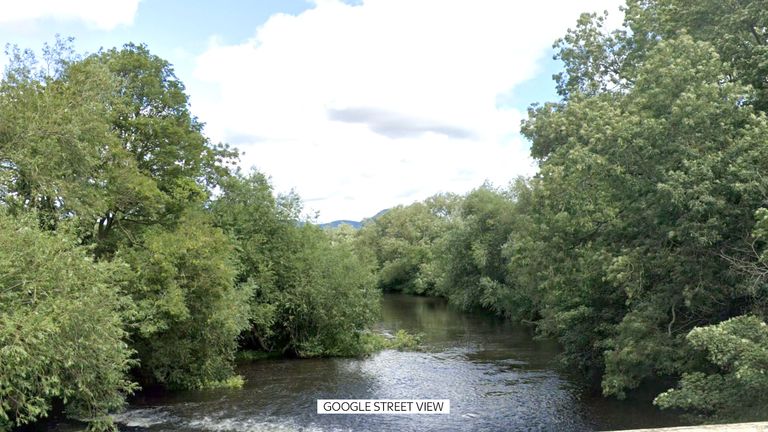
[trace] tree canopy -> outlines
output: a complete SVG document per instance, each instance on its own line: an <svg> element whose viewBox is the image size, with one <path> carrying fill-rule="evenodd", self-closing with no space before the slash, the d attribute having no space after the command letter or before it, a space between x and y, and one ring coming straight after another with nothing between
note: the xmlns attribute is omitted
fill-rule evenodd
<svg viewBox="0 0 768 432"><path fill-rule="evenodd" d="M367 330L376 318L380 291L443 296L464 309L484 309L535 327L539 335L560 341L563 364L588 376L606 396L622 398L643 384L660 380L676 383L654 400L658 407L682 409L702 420L753 420L768 416L766 316L768 312L768 144L768 5L763 0L728 3L714 1L628 0L621 28L607 31L605 15L585 14L553 47L564 68L554 77L559 100L531 106L520 128L540 169L534 177L499 186L486 184L464 195L444 194L393 209L366 222L360 230L323 231L302 215L301 199L295 194L276 195L266 174L236 170L237 151L207 139L202 122L192 115L185 89L168 62L152 54L146 46L133 44L79 57L66 39L44 48L41 62L28 50L11 49L0 92L0 429L38 421L56 405L99 430L113 429L109 416L139 384L200 389L232 383L235 350L247 348L293 356L356 355L367 351Z"/></svg>
<svg viewBox="0 0 768 432"><path fill-rule="evenodd" d="M185 89L168 62L152 54L146 46L130 44L83 57L75 55L70 41L60 39L45 48L42 63L29 50L11 49L11 61L0 84L0 260L3 264L0 279L0 429L38 421L56 405L98 430L114 429L108 413L121 407L126 396L142 385L160 385L169 388L203 388L242 383L232 375L236 349L254 348L301 356L362 354L366 343L361 337L378 311L378 295L370 267L353 254L348 244L335 244L329 236L300 218L300 198L292 194L276 197L265 176L255 172L246 177L234 168L238 153L225 145L214 144L204 135L203 124L191 114Z"/></svg>
<svg viewBox="0 0 768 432"><path fill-rule="evenodd" d="M655 402L663 408L682 408L708 419L766 418L768 406L760 397L746 402L744 394L767 391L760 377L767 365L760 356L767 346L759 334L766 316L765 254L768 156L766 108L768 25L765 2L751 1L730 5L714 1L691 3L674 0L627 1L624 26L608 32L604 15L586 14L554 45L564 69L554 77L560 100L531 106L521 128L540 167L536 176L499 190L483 187L458 198L449 218L421 226L415 214L426 214L427 203L417 203L363 228L359 238L378 257L381 288L438 293L464 308L483 308L534 325L541 336L557 338L563 348L563 362L592 378L607 396L621 397L644 383L659 379L679 379L680 387L661 394ZM429 291L413 290L427 273L434 288ZM428 236L414 227L431 226ZM736 351L724 359L723 349ZM410 216L396 221L397 213Z"/></svg>

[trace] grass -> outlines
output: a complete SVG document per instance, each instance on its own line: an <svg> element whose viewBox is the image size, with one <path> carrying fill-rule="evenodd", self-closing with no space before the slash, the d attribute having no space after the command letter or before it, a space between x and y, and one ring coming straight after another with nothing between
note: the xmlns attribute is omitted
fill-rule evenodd
<svg viewBox="0 0 768 432"><path fill-rule="evenodd" d="M402 351L419 349L421 338L406 331L401 329L396 332L393 336L389 338L382 334L367 332L362 335L363 351L366 354L370 354L387 349L393 349Z"/></svg>
<svg viewBox="0 0 768 432"><path fill-rule="evenodd" d="M244 378L240 375L234 375L226 379L217 381L211 381L204 383L201 387L205 389L238 389L242 388L245 382Z"/></svg>

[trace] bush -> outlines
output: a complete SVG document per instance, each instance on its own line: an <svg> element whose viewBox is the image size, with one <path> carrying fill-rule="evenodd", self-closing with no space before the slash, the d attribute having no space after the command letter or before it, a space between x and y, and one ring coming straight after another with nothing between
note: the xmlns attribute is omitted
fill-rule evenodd
<svg viewBox="0 0 768 432"><path fill-rule="evenodd" d="M677 408L684 409L709 419L722 420L755 421L764 420L768 412L768 325L755 316L740 316L714 325L695 328L687 335L687 340L695 349L705 353L709 363L708 368L683 374L678 388L669 390L661 394L653 402L663 408Z"/></svg>
<svg viewBox="0 0 768 432"><path fill-rule="evenodd" d="M270 286L256 285L253 303L253 331L270 349L303 357L360 355L363 351L360 333L368 327L378 315L379 292L375 285L371 269L354 254L348 244L332 244L325 233L315 226L307 225L295 229L293 241L295 246L277 270L277 284ZM266 320L260 315L269 310L270 318Z"/></svg>
<svg viewBox="0 0 768 432"><path fill-rule="evenodd" d="M119 255L129 262L137 275L130 283L130 291L136 304L135 329L134 341L141 360L141 372L143 380L162 384L171 388L203 388L213 383L229 379L233 374L234 353L237 348L237 336L247 325L247 300L250 293L235 285L236 265L231 244L222 231L211 226L203 214L189 213L182 218L174 229L155 227L146 231L139 246L124 250Z"/></svg>
<svg viewBox="0 0 768 432"><path fill-rule="evenodd" d="M124 341L126 334L122 326L121 312L126 301L112 281L113 275L122 273L125 269L122 263L95 263L84 249L76 246L72 239L60 233L42 233L31 218L16 221L0 211L0 336L0 429L32 422L46 416L54 401L61 401L69 415L92 423L92 428L105 429L112 427L106 413L123 405L125 395L133 392L137 387L126 376L133 363L131 351Z"/></svg>

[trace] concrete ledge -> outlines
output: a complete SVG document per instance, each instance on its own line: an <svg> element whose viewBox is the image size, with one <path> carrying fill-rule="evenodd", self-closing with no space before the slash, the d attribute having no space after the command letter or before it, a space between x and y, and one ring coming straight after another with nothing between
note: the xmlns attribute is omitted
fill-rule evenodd
<svg viewBox="0 0 768 432"><path fill-rule="evenodd" d="M614 432L716 432L768 432L768 422L755 422L753 423L743 423L727 424L711 425L693 426L679 427L661 428L639 429L616 431Z"/></svg>

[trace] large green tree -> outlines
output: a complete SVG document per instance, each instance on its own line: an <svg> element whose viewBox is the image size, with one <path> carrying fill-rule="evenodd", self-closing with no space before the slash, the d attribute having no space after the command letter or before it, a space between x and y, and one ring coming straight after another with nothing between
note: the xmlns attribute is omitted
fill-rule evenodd
<svg viewBox="0 0 768 432"><path fill-rule="evenodd" d="M40 231L33 213L18 218L10 217L5 209L0 209L0 326L0 430L26 424L46 416L54 404L62 404L69 415L88 422L96 429L110 428L111 422L107 412L122 407L125 395L133 392L137 387L129 378L128 371L136 363L132 358L133 351L128 347L123 322L130 309L130 300L116 287L129 268L122 262L94 262L89 251L78 245L77 238L69 233Z"/></svg>
<svg viewBox="0 0 768 432"><path fill-rule="evenodd" d="M364 224L358 239L360 247L371 252L377 264L378 284L385 291L396 291L419 294L434 294L437 285L434 256L434 243L443 235L456 208L458 198L450 194L433 196L423 202L419 202L406 206L398 206L388 210L380 216Z"/></svg>
<svg viewBox="0 0 768 432"><path fill-rule="evenodd" d="M671 12L671 2L630 2L626 28L610 33L603 32L601 17L586 15L558 44L565 69L557 78L562 101L532 108L522 130L532 142L532 155L540 160L541 170L534 182L530 232L517 234L512 260L549 257L536 260L542 291L540 330L559 338L565 349L565 359L601 376L604 393L620 396L649 377L682 373L696 366L685 336L694 326L715 323L750 311L764 317L764 303L731 263L746 259L755 210L765 204L766 181L761 174L768 167L767 126L761 107L761 89L752 87L746 60L712 37L686 32L686 25L697 25ZM707 16L726 28L749 7L729 11L730 17L718 16L716 6L705 2L695 7L709 7Z"/></svg>
<svg viewBox="0 0 768 432"><path fill-rule="evenodd" d="M768 109L768 82L765 78L768 73L768 2L760 0L726 2L715 0L706 0L694 2L682 0L629 0L627 4L625 16L627 30L626 35L637 63L642 58L642 54L650 51L646 48L662 40L672 38L684 32L697 40L710 43L722 60L728 63L730 67L725 79L752 87L753 92L747 102L763 113Z"/></svg>
<svg viewBox="0 0 768 432"><path fill-rule="evenodd" d="M28 51L12 50L10 63L0 85L0 233L2 270L0 274L0 341L0 426L30 422L44 416L54 403L62 401L70 413L100 428L110 428L106 412L119 406L135 385L126 377L129 367L139 382L175 388L198 388L226 384L233 373L232 361L239 342L298 356L359 354L364 348L363 332L377 315L378 297L370 266L356 255L351 242L333 241L325 232L300 219L300 199L294 193L275 197L265 177L257 173L246 177L229 169L237 154L223 145L212 145L203 133L203 125L190 113L187 95L169 63L154 55L144 46L131 44L81 58L73 54L70 41L60 40L45 49L42 64Z"/></svg>
<svg viewBox="0 0 768 432"><path fill-rule="evenodd" d="M497 189L490 185L486 184L461 198L446 230L442 237L436 242L433 254L437 271L437 291L463 309L486 308L501 314L507 314L513 293L507 282L507 261L502 250L513 229L513 224L516 217L514 197L511 191Z"/></svg>
<svg viewBox="0 0 768 432"><path fill-rule="evenodd" d="M10 50L11 58L0 87L0 201L13 215L30 209L36 211L42 227L53 230L62 219L78 219L85 231L94 229L99 214L107 207L109 198L111 162L119 158L112 150L120 145L116 136L112 133L108 108L118 87L117 81L104 65L68 59L65 49L49 47L46 51L46 64L41 65L30 51Z"/></svg>
<svg viewBox="0 0 768 432"><path fill-rule="evenodd" d="M543 208L539 208L541 234L552 241L542 247L551 251L554 279L548 279L550 297L546 303L544 327L563 338L568 352L584 357L593 366L601 367L603 352L607 371L602 384L607 394L620 394L654 373L669 373L679 366L679 345L690 326L726 318L749 307L748 300L721 254L740 249L753 223L752 214L764 199L761 191L766 185L759 172L765 169L768 154L761 138L766 131L765 119L742 101L751 95L749 88L722 79L729 69L709 44L684 36L657 44L636 73L631 91L594 94L572 93L567 103L536 108L524 129L543 161L538 191ZM576 341L569 339L576 328ZM592 321L601 325L579 325Z"/></svg>
<svg viewBox="0 0 768 432"><path fill-rule="evenodd" d="M130 157L131 161L110 164L111 168L119 170L112 179L113 192L107 207L100 216L95 241L99 245L98 254L114 253L120 242L131 244L131 235L142 231L145 227L157 224L172 226L188 208L202 205L208 197L209 191L222 178L228 175L228 166L235 161L237 154L225 145L213 145L203 133L203 124L192 115L183 83L177 78L171 65L166 61L150 53L145 45L126 44L122 49L114 49L91 56L84 61L100 64L107 68L117 80L119 87L108 117L121 146L117 152Z"/></svg>
<svg viewBox="0 0 768 432"><path fill-rule="evenodd" d="M173 229L157 226L143 231L139 247L125 248L116 255L129 264L136 275L127 281L135 304L135 315L132 320L133 344L141 361L142 381L161 384L173 388L201 388L213 386L231 377L233 373L232 364L239 334L247 325L247 303L250 293L246 287L235 285L236 268L234 249L227 236L219 229L212 226L209 216L199 211L190 211L180 216L178 223Z"/></svg>
<svg viewBox="0 0 768 432"><path fill-rule="evenodd" d="M379 292L374 285L372 269L366 260L356 254L351 242L333 242L325 231L300 219L301 203L294 194L274 197L268 179L260 173L254 171L247 175L236 175L222 181L221 193L210 205L218 225L228 232L236 244L240 265L239 284L252 293L248 300L250 325L242 339L245 345L252 348L304 357L322 355L358 355L363 348L362 333L378 315Z"/></svg>
<svg viewBox="0 0 768 432"><path fill-rule="evenodd" d="M0 89L0 203L15 215L34 210L43 229L56 230L63 221L74 230L81 243L90 247L97 260L109 261L119 254L130 264L134 276L129 276L119 288L135 302L134 313L125 317L133 346L138 351L143 378L176 387L197 387L231 374L231 361L240 328L235 304L241 296L235 284L236 270L228 238L215 228L204 210L211 188L229 173L227 165L236 154L223 146L213 146L202 133L202 124L191 115L184 88L167 62L151 54L145 46L130 45L81 58L72 55L69 43L60 39L55 46L46 48L42 65L27 51L15 50Z"/></svg>

